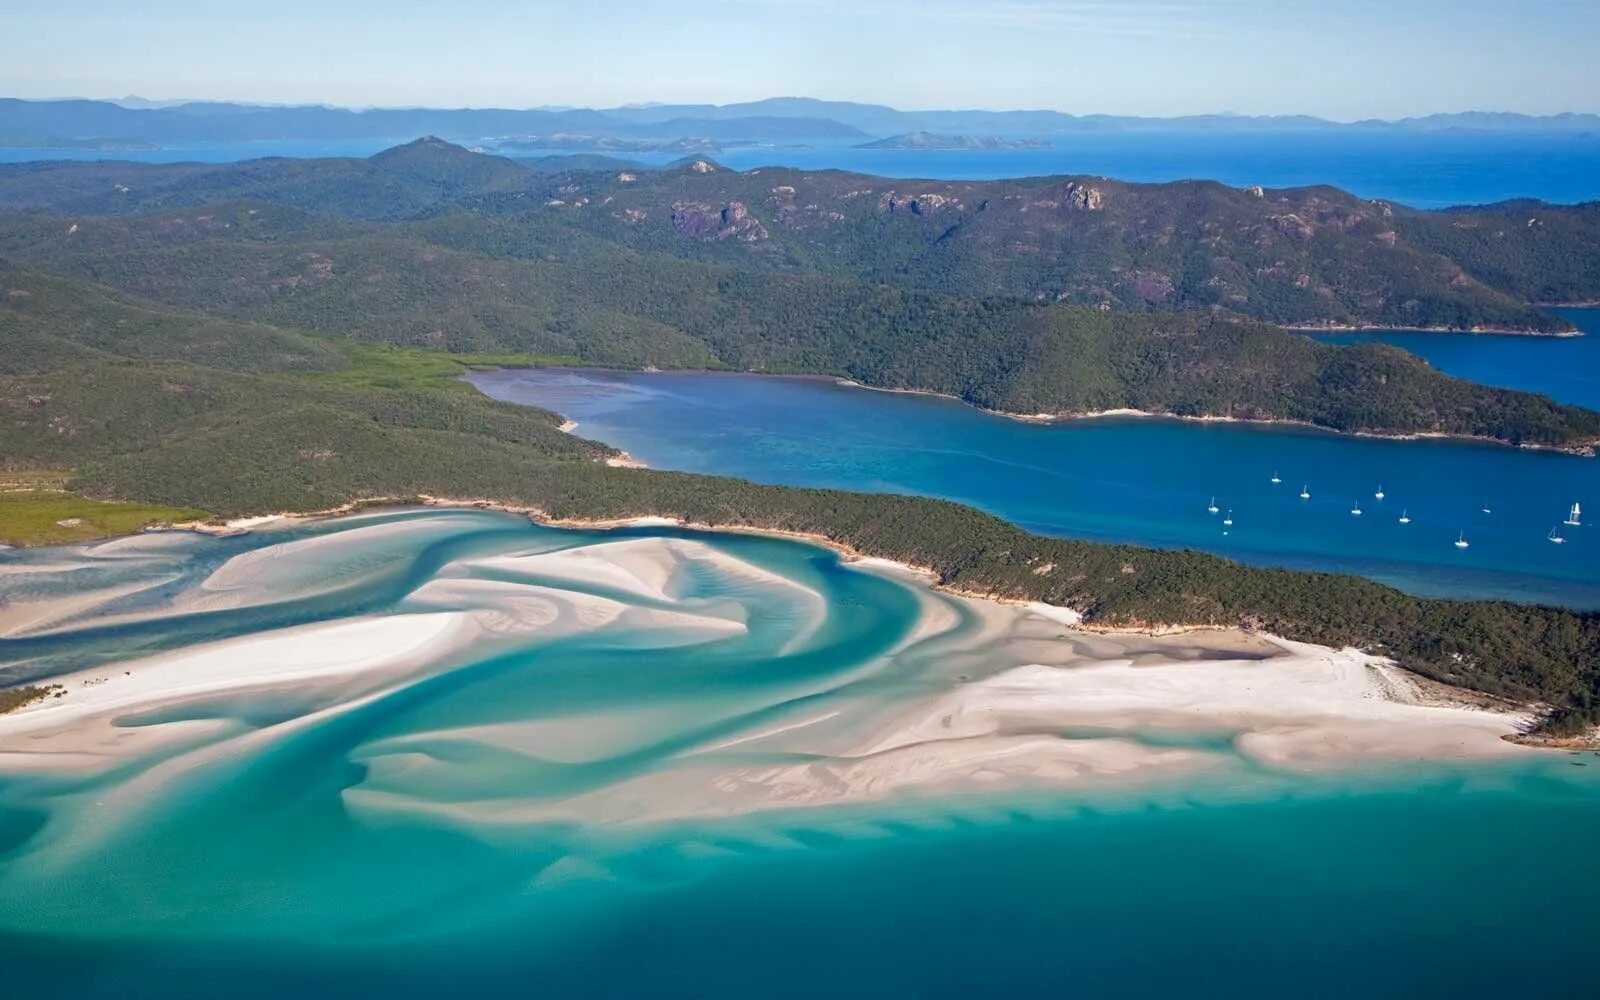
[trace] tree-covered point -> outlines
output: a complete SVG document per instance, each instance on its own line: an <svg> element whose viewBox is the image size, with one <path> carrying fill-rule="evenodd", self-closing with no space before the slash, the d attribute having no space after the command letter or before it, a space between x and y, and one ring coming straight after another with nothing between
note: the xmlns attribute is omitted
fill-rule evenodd
<svg viewBox="0 0 1600 1000"><path fill-rule="evenodd" d="M1225 312L1112 311L1004 297L953 296L835 276L749 269L621 250L609 256L557 248L547 257L496 256L438 246L404 227L329 223L273 206L238 204L150 217L82 219L71 232L57 216L0 216L0 253L35 268L89 280L184 311L191 326L204 316L437 350L523 354L610 366L700 367L837 375L878 387L932 389L999 411L1076 413L1125 408L1189 415L1294 420L1345 431L1452 434L1582 450L1600 438L1600 415L1525 393L1483 387L1442 375L1411 355L1380 345L1330 346ZM19 284L18 322L38 325L62 296ZM249 350L273 352L279 368L317 367L319 355L299 356L262 333ZM88 301L58 305L64 315L93 309ZM90 331L73 343L92 348Z"/></svg>
<svg viewBox="0 0 1600 1000"><path fill-rule="evenodd" d="M1499 204L1431 213L1404 213L1397 221L1397 227L1415 246L1450 257L1476 278L1526 301L1552 304L1600 302L1600 201L1565 207L1533 200L1518 200Z"/></svg>

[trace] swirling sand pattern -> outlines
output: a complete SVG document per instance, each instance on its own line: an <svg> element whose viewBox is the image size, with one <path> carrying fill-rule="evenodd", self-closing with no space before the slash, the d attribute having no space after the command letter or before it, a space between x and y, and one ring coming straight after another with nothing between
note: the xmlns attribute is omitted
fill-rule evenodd
<svg viewBox="0 0 1600 1000"><path fill-rule="evenodd" d="M576 880L659 877L660 861L638 862L640 845L665 835L681 857L713 857L733 842L791 843L753 820L782 813L822 825L873 825L911 803L945 802L944 814L987 809L1000 796L1171 787L1177 779L1254 781L1358 758L1409 761L1526 754L1499 739L1517 718L1423 700L1404 677L1360 656L1226 632L1159 638L1073 633L1070 614L949 597L893 567L850 568L828 551L786 540L663 529L555 530L492 511L418 510L277 525L232 538L159 533L86 546L0 554L0 677L60 684L64 695L0 718L0 930L74 938L367 940L428 937L496 923Z"/></svg>

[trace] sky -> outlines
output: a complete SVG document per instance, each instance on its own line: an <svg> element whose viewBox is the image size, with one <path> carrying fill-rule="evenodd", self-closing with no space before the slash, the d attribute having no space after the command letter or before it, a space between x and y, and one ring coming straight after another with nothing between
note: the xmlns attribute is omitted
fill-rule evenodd
<svg viewBox="0 0 1600 1000"><path fill-rule="evenodd" d="M1249 114L1305 113L1343 120L1477 109L1542 113L1600 110L1600 0L523 0L0 0L0 96L198 98L353 106L600 107L639 102L732 102L781 95L864 101L910 108L1049 108L1078 113L1165 115L1227 111Z"/></svg>

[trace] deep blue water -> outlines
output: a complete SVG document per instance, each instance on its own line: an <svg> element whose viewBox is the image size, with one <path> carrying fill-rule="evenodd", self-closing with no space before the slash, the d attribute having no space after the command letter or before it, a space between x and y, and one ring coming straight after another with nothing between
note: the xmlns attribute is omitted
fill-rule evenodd
<svg viewBox="0 0 1600 1000"><path fill-rule="evenodd" d="M1396 136L1328 133L1235 134L1197 133L1107 133L1055 138L1051 148L995 151L864 150L845 146L733 148L713 155L718 162L737 169L774 165L811 169L839 169L884 176L964 180L1061 174L1091 174L1138 182L1209 179L1237 186L1283 187L1328 184L1368 198L1381 198L1424 208L1487 203L1518 197L1535 197L1559 203L1600 199L1600 136L1449 134ZM647 162L665 163L678 156L619 154Z"/></svg>
<svg viewBox="0 0 1600 1000"><path fill-rule="evenodd" d="M1382 440L1293 428L1110 417L1039 425L992 415L944 398L862 390L825 379L693 373L624 373L551 369L474 373L471 382L495 398L545 406L578 421L577 433L621 447L653 467L733 476L777 484L933 495L967 503L1042 533L1097 540L1204 549L1255 564L1356 573L1426 595L1503 598L1584 607L1600 607L1600 529L1561 527L1565 545L1546 540L1573 502L1600 506L1600 460L1465 442ZM1453 545L1464 531L1470 549ZM1206 512L1212 497L1221 511ZM1303 484L1313 497L1297 498Z"/></svg>
<svg viewBox="0 0 1600 1000"><path fill-rule="evenodd" d="M1545 394L1560 401L1600 410L1600 309L1551 309L1573 321L1587 335L1579 337L1551 338L1501 335L1443 334L1387 331L1317 334L1313 338L1326 343L1347 344L1375 340L1392 344L1422 357L1444 372L1481 383Z"/></svg>
<svg viewBox="0 0 1600 1000"><path fill-rule="evenodd" d="M985 151L868 150L842 146L728 148L712 157L734 169L779 165L810 169L841 169L887 176L960 180L1074 173L1150 182L1202 178L1239 186L1257 184L1272 187L1330 184L1364 197L1381 198L1421 207L1484 203L1517 197L1535 197L1559 203L1600 199L1600 135L1498 135L1478 133L1399 135L1348 133L1179 133L1100 133L1056 138L1049 149ZM308 141L299 140L187 146L144 152L0 149L0 163L45 159L117 159L153 162L190 160L223 161L269 156L367 155L414 136L392 140ZM679 158L678 154L618 153L621 157L659 164ZM516 150L516 156L570 153L572 149Z"/></svg>

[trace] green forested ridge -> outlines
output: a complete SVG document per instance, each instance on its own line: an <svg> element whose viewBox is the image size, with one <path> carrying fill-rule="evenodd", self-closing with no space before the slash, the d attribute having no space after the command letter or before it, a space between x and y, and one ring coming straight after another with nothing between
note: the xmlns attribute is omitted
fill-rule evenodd
<svg viewBox="0 0 1600 1000"><path fill-rule="evenodd" d="M1093 177L1050 177L971 182L899 180L838 172L769 168L736 173L705 162L652 171L609 168L538 173L508 159L477 154L426 138L366 159L270 159L231 164L40 163L0 166L0 205L67 215L144 214L248 198L352 220L394 220L460 215L420 230L449 245L501 255L586 254L612 258L620 250L786 272L823 274L956 295L1000 295L1134 310L1220 308L1276 323L1561 330L1562 322L1528 307L1529 302L1600 299L1600 205L1560 206L1529 202L1427 213L1361 199L1328 187L1241 190L1203 181L1140 185Z"/></svg>
<svg viewBox="0 0 1600 1000"><path fill-rule="evenodd" d="M929 566L950 586L1072 606L1101 625L1222 624L1266 628L1290 638L1378 650L1431 677L1513 698L1544 700L1559 708L1550 724L1558 730L1594 720L1600 693L1600 615L1503 603L1423 600L1359 578L1243 567L1214 556L1043 538L961 505L928 499L760 486L735 480L605 466L596 460L612 450L559 432L556 414L489 401L453 376L468 362L532 362L530 356L461 358L420 350L332 341L290 329L272 329L270 351L256 350L263 329L173 312L74 279L5 272L0 354L10 358L11 332L26 317L35 341L61 350L36 350L27 366L10 364L0 378L0 464L8 469L72 469L72 487L85 496L200 509L223 517L288 509L319 509L365 499L429 495L484 498L539 508L558 518L609 518L656 514L697 522L815 533L871 554ZM231 367L190 362L197 325Z"/></svg>
<svg viewBox="0 0 1600 1000"><path fill-rule="evenodd" d="M1384 346L1334 347L1223 312L1111 311L1008 297L954 296L830 275L743 268L623 250L592 252L593 237L551 241L547 253L494 254L439 245L438 234L478 226L463 214L406 225L328 221L263 203L234 203L195 211L126 218L0 214L0 255L50 273L71 275L174 307L250 322L454 352L515 352L627 367L711 367L840 375L879 387L934 389L998 411L1067 413L1129 408L1184 414L1298 420L1341 430L1462 434L1520 443L1582 448L1600 438L1600 415L1538 396L1478 386L1442 375L1408 354Z"/></svg>
<svg viewBox="0 0 1600 1000"><path fill-rule="evenodd" d="M1528 302L1562 304L1600 301L1600 201L1573 206L1552 206L1539 201L1519 200L1499 204L1431 213L1403 213L1396 222L1408 241L1421 248L1449 256L1476 278Z"/></svg>

